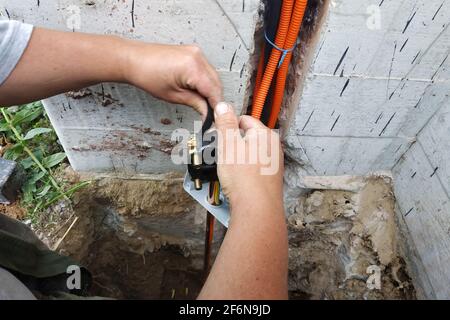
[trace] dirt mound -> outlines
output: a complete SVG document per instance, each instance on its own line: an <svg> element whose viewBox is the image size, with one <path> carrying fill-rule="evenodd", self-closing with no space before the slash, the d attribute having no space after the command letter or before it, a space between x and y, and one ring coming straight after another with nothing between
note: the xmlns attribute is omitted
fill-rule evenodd
<svg viewBox="0 0 450 320"><path fill-rule="evenodd" d="M394 208L395 202L389 180L381 178L368 179L364 188L358 193L331 190L323 191L315 191L300 200L295 211L289 218L290 240L290 288L293 297L317 299L415 299L414 289L407 274L405 264L398 249L397 227Z"/></svg>

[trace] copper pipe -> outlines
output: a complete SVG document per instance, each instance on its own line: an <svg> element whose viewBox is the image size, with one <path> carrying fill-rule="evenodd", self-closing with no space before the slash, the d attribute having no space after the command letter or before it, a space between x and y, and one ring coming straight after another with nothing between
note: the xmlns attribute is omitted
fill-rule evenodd
<svg viewBox="0 0 450 320"><path fill-rule="evenodd" d="M207 216L205 236L205 241L204 264L204 273L206 278L211 268L211 257L212 247L214 236L214 231L215 219L213 215L208 211ZM221 204L220 197L219 198L220 192L220 185L218 181L211 181L209 187L208 201L211 205L218 206Z"/></svg>
<svg viewBox="0 0 450 320"><path fill-rule="evenodd" d="M213 215L209 212L207 214L206 228L205 237L205 244L204 265L204 270L205 278L207 277L211 269L211 258L212 246L214 235L214 231L215 219Z"/></svg>

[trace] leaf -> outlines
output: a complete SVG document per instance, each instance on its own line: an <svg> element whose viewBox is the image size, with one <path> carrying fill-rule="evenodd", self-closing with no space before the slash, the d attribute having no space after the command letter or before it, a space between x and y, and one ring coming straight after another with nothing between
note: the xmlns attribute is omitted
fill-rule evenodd
<svg viewBox="0 0 450 320"><path fill-rule="evenodd" d="M23 185L22 188L23 194L23 198L22 198L25 203L32 203L34 200L34 195L37 191L37 188L36 183L40 180L45 177L46 173L41 171L38 171L31 174Z"/></svg>
<svg viewBox="0 0 450 320"><path fill-rule="evenodd" d="M4 159L16 161L22 154L24 149L22 144L17 144L12 147L7 149L4 154L3 157Z"/></svg>
<svg viewBox="0 0 450 320"><path fill-rule="evenodd" d="M0 125L0 132L5 132L10 131L10 129L9 125L5 122L1 122Z"/></svg>
<svg viewBox="0 0 450 320"><path fill-rule="evenodd" d="M24 169L26 170L32 167L34 163L34 161L29 157L26 159L21 161L20 164L23 168Z"/></svg>
<svg viewBox="0 0 450 320"><path fill-rule="evenodd" d="M33 198L33 194L31 190L22 189L23 193L22 200L25 204L30 203L32 203L34 199Z"/></svg>
<svg viewBox="0 0 450 320"><path fill-rule="evenodd" d="M30 122L34 120L40 116L42 114L43 110L42 108L35 108L33 109L25 108L15 114L12 120L12 125L15 126Z"/></svg>
<svg viewBox="0 0 450 320"><path fill-rule="evenodd" d="M6 109L8 112L9 113L15 113L19 111L20 109L20 107L18 106L13 106L9 107Z"/></svg>
<svg viewBox="0 0 450 320"><path fill-rule="evenodd" d="M52 132L52 129L46 128L36 128L29 131L24 138L24 140L30 140L39 135L47 133Z"/></svg>
<svg viewBox="0 0 450 320"><path fill-rule="evenodd" d="M43 108L43 106L42 101L36 101L38 102L34 102L27 105L28 106L32 108Z"/></svg>
<svg viewBox="0 0 450 320"><path fill-rule="evenodd" d="M32 158L30 157L28 157L20 162L21 166L26 170L31 168L32 166L36 164ZM39 148L38 148L33 151L34 156L40 161L42 161L43 157L43 151Z"/></svg>
<svg viewBox="0 0 450 320"><path fill-rule="evenodd" d="M92 181L87 181L79 183L68 190L65 193L56 195L55 197L50 198L50 199L45 205L45 207L47 207L56 202L62 198L66 196L70 197L73 196L74 193L84 188L92 183Z"/></svg>
<svg viewBox="0 0 450 320"><path fill-rule="evenodd" d="M40 200L36 205L31 214L31 215L33 222L34 223L35 223L37 218L36 213L37 212L41 209L43 204L43 200Z"/></svg>
<svg viewBox="0 0 450 320"><path fill-rule="evenodd" d="M51 189L51 185L50 184L45 186L44 186L42 190L36 195L39 198L41 198L47 195L47 194L50 190Z"/></svg>
<svg viewBox="0 0 450 320"><path fill-rule="evenodd" d="M22 188L23 194L23 198L22 198L25 203L30 203L32 202L34 198L33 195L36 190L36 185L33 183L27 182Z"/></svg>
<svg viewBox="0 0 450 320"><path fill-rule="evenodd" d="M40 171L34 174L27 180L26 184L34 184L43 178L46 174L45 172Z"/></svg>
<svg viewBox="0 0 450 320"><path fill-rule="evenodd" d="M59 164L65 160L67 156L66 155L65 153L57 153L43 159L42 162L43 166L47 168L51 168Z"/></svg>

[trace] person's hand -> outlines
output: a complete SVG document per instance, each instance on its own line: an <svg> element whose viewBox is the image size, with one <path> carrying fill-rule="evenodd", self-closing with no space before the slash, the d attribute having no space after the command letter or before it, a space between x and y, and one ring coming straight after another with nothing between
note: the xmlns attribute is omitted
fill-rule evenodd
<svg viewBox="0 0 450 320"><path fill-rule="evenodd" d="M196 46L147 44L133 41L127 41L125 50L126 54L126 60L124 71L126 81L140 88L145 90L157 98L173 103L187 105L192 107L205 117L207 113L207 101L213 106L223 100L223 94L222 85L218 75L214 68L208 62L200 49Z"/></svg>
<svg viewBox="0 0 450 320"><path fill-rule="evenodd" d="M288 299L288 240L286 220L284 215L282 190L283 184L283 157L279 137L275 132L268 129L258 120L245 116L238 119L230 105L221 103L215 107L216 126L218 133L218 174L226 195L230 199L231 217L228 230L212 269L198 299L241 300ZM240 135L239 128L244 131L244 136Z"/></svg>
<svg viewBox="0 0 450 320"><path fill-rule="evenodd" d="M273 208L282 212L283 175L284 169L282 148L278 134L263 125L260 121L248 116L243 116L238 119L231 104L221 103L215 107L215 120L218 133L218 175L225 194L229 199L232 207L240 206L244 203L257 203L269 209ZM243 130L244 135L242 136L239 129Z"/></svg>

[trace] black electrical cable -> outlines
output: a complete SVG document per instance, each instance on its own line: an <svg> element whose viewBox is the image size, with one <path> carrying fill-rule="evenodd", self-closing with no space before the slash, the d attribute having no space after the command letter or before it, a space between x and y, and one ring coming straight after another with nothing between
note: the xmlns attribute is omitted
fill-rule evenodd
<svg viewBox="0 0 450 320"><path fill-rule="evenodd" d="M267 34L268 38L274 41L277 33L280 18L281 14L282 4L282 0L268 0L268 7L266 11L265 18L265 31ZM264 54L265 56L265 66L268 63L273 47L269 45L266 45Z"/></svg>
<svg viewBox="0 0 450 320"><path fill-rule="evenodd" d="M202 132L203 136L212 126L214 121L214 113L212 108L208 103L208 107L207 116L204 123L203 124L202 128Z"/></svg>
<svg viewBox="0 0 450 320"><path fill-rule="evenodd" d="M208 110L207 115L202 127L202 143L203 143L202 147L208 146L212 144L215 140L216 138L216 134L212 134L209 141L205 141L203 140L205 137L205 133L212 128L214 121L214 112L211 106L208 103ZM214 158L216 154L216 149L212 149L211 154Z"/></svg>
<svg viewBox="0 0 450 320"><path fill-rule="evenodd" d="M215 219L213 215L209 212L207 212L205 235L204 261L204 274L206 279L208 275L211 268L211 260L212 244L214 236L214 227ZM202 136L204 137L205 133L211 128L214 122L214 114L213 110L208 103L208 110L207 115L202 127ZM214 200L215 180L210 181L209 192L209 198Z"/></svg>

